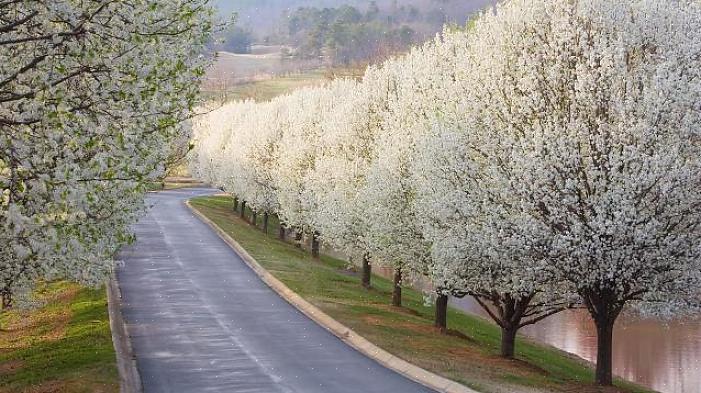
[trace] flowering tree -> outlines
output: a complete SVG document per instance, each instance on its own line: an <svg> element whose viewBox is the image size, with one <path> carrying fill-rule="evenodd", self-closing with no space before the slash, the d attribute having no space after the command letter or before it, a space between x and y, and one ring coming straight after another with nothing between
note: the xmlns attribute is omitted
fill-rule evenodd
<svg viewBox="0 0 701 393"><path fill-rule="evenodd" d="M418 274L430 280L436 300L436 326L443 331L447 328L447 304L449 295L463 296L463 292L450 286L450 281L441 276L434 275L433 262L430 252L431 244L422 227L420 207L417 203L419 191L413 179L415 172L422 172L423 168L416 166L416 151L423 138L432 133L435 122L448 116L455 116L455 65L458 55L457 46L465 43L448 31L422 46L413 49L408 55L394 62L384 64L387 98L382 113L381 130L377 143L377 157L369 169L367 185L361 194L373 219L370 224L369 236L374 247L373 255L394 267L397 274L395 278L395 292L400 292L401 272ZM400 295L397 295L395 304L399 304ZM391 219L378 219L378 217L391 217Z"/></svg>
<svg viewBox="0 0 701 393"><path fill-rule="evenodd" d="M205 142L196 149L196 166L239 195L262 189L267 196L272 192L281 218L289 226L316 233L333 246L352 254L372 255L373 261L428 276L439 296L438 309L445 310L448 295L473 295L503 330L502 355L513 356L516 331L578 301L590 311L598 330L597 383L611 385L612 329L618 315L625 310L652 312L669 316L696 309L701 281L701 180L700 93L701 6L697 1L605 0L508 0L470 24L470 31L446 31L434 41L369 71L361 83L342 81L321 88L301 90L267 104L235 104L235 127L224 126L224 137L214 129L203 132ZM401 275L397 275L395 289L401 289Z"/></svg>
<svg viewBox="0 0 701 393"><path fill-rule="evenodd" d="M184 125L198 92L197 79L202 75L205 59L199 56L212 28L211 11L204 0L186 0L167 2L145 0L80 2L61 0L37 1L6 1L0 4L0 101L0 223L0 292L7 303L17 286L30 284L37 279L67 278L87 282L98 282L111 267L111 257L119 245L129 240L128 227L141 207L146 183L159 177L178 143L188 141L188 128Z"/></svg>
<svg viewBox="0 0 701 393"><path fill-rule="evenodd" d="M325 117L341 104L341 99L346 91L344 83L333 83L326 87L306 88L281 99L279 103L294 109L294 113L290 113L286 120L287 129L280 140L279 158L274 175L276 183L275 188L278 194L277 199L280 205L279 217L289 228L296 228L299 242L303 232L312 236L312 253L318 257L319 234L313 219L314 212L318 209L316 196L308 181L308 176L314 171L320 144L324 139L325 130L323 125Z"/></svg>
<svg viewBox="0 0 701 393"><path fill-rule="evenodd" d="M192 120L192 142L194 146L188 157L189 169L192 175L217 188L224 188L224 183L227 176L223 165L228 161L224 158L224 147L232 136L232 132L229 125L232 123L231 112L236 110L241 105L237 104L228 104L218 108L213 108L206 106L199 109L202 113Z"/></svg>
<svg viewBox="0 0 701 393"><path fill-rule="evenodd" d="M449 159L439 160L434 168L439 180L433 196L445 195L437 205L439 222L459 223L437 232L445 234L441 253L457 255L456 259L502 278L515 293L528 294L534 283L548 294L554 288L537 283L540 276L568 285L562 292L575 292L592 315L598 332L597 383L604 385L612 384L611 358L613 325L625 308L669 315L696 309L701 281L701 194L699 120L701 16L698 2L632 1L513 0L500 5L496 13L483 15L475 24L457 78L465 93L460 103L465 118L436 126L446 131L430 149ZM527 275L515 274L514 267Z"/></svg>
<svg viewBox="0 0 701 393"><path fill-rule="evenodd" d="M514 358L516 334L522 327L533 324L566 308L575 301L563 288L556 286L554 274L548 270L546 261L536 252L529 253L525 248L516 253L502 244L507 236L501 224L508 219L509 213L495 207L485 208L485 200L489 201L495 188L489 179L479 172L480 165L487 165L469 153L471 139L458 132L443 131L439 134L423 139L421 151L415 159L421 169L414 179L419 195L417 205L421 206L419 219L423 224L423 235L432 242L431 258L433 262L429 267L430 275L437 282L441 282L459 296L469 295L474 298L501 329L501 356L508 358Z"/></svg>
<svg viewBox="0 0 701 393"><path fill-rule="evenodd" d="M372 146L372 129L368 127L368 116L367 107L370 102L365 90L360 88L357 82L350 80L336 80L329 88L335 91L345 93L335 95L333 107L322 119L320 126L323 131L315 144L316 156L313 169L306 174L304 182L315 207L310 213L310 219L314 228L319 232L321 241L352 258L364 258L367 250L362 240L364 221L363 212L358 209L359 205L354 202L359 185L362 181L365 165L370 158Z"/></svg>
<svg viewBox="0 0 701 393"><path fill-rule="evenodd" d="M389 72L387 67L370 67L361 83L340 80L343 101L330 112L324 122L325 131L315 168L307 179L317 200L317 209L313 218L323 240L331 246L352 258L362 261L362 285L368 289L371 284L371 256L375 249L371 242L373 237L369 235L370 225L378 218L368 211L369 206L363 198L363 190L367 185L368 168L376 159L376 145L388 99L391 92Z"/></svg>
<svg viewBox="0 0 701 393"><path fill-rule="evenodd" d="M238 108L246 121L238 127L235 136L231 137L228 147L223 151L233 169L230 179L233 187L237 186L241 188L240 197L247 202L253 213L252 221L255 226L258 212L263 213L263 228L267 233L268 227L269 215L277 212L278 208L276 189L273 174L278 162L277 157L282 131L280 127L276 127L277 123L277 104L257 104L250 103Z"/></svg>

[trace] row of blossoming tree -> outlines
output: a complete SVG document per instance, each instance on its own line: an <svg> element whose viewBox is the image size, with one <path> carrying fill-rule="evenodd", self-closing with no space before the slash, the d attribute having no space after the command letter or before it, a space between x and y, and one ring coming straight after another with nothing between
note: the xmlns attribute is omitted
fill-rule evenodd
<svg viewBox="0 0 701 393"><path fill-rule="evenodd" d="M197 120L196 148L191 160L193 173L234 195L237 201L262 214L277 214L284 225L321 241L364 264L363 285L369 285L369 261L395 268L395 303L400 304L401 274L429 279L436 298L436 325L444 329L448 296L472 296L502 329L502 356L513 357L517 330L569 307L582 306L590 313L598 332L597 384L612 384L612 334L615 321L623 311L675 316L698 311L701 281L701 6L697 1L597 0L510 0L484 13L463 30L448 31L406 55L369 69L361 81L336 80L323 87L304 89L265 103L241 102L226 104Z"/></svg>
<svg viewBox="0 0 701 393"><path fill-rule="evenodd" d="M87 283L100 283L111 270L113 253L130 239L128 226L142 209L147 183L161 177L168 162L187 151L190 133L183 121L188 119L198 93L198 80L206 65L201 53L212 28L212 12L205 0L122 0L75 1L71 0L13 0L0 2L0 294L4 308L10 307L16 294L42 280L67 279Z"/></svg>

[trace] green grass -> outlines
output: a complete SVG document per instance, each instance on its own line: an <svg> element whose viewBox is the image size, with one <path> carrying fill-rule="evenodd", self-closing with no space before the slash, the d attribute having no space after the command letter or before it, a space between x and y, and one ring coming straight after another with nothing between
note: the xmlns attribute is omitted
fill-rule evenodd
<svg viewBox="0 0 701 393"><path fill-rule="evenodd" d="M448 335L439 334L432 326L434 308L425 305L422 293L409 289L403 289L403 308L390 307L392 283L380 276L373 276L373 290L361 289L357 273L349 269L347 262L326 256L318 260L312 259L308 253L277 239L277 218L271 217L268 236L239 218L232 210L232 200L228 197L205 197L193 199L192 204L240 243L260 264L294 291L333 317L384 349L415 364L484 392L520 391L569 392L647 392L647 390L626 382L617 381L617 388L602 389L592 385L593 371L589 364L562 351L532 342L522 337L517 341L517 359L510 361L499 357L500 330L486 320L451 309L448 316L450 331Z"/></svg>
<svg viewBox="0 0 701 393"><path fill-rule="evenodd" d="M38 288L35 295L44 305L37 309L28 311L14 310L0 314L0 325L3 329L0 333L0 392L65 392L69 393L96 392L117 392L119 388L115 355L111 338L105 290L84 288L65 283L51 283Z"/></svg>
<svg viewBox="0 0 701 393"><path fill-rule="evenodd" d="M147 191L153 191L170 190L186 188L200 187L204 186L204 184L188 177L176 177L172 178L167 178L162 182L151 182L147 184Z"/></svg>
<svg viewBox="0 0 701 393"><path fill-rule="evenodd" d="M250 99L261 102L270 100L276 97L293 91L300 88L310 86L316 86L322 84L328 80L322 71L312 71L288 76L281 76L269 79L240 84L231 87L223 91L210 91L204 92L205 97L216 102L225 102Z"/></svg>

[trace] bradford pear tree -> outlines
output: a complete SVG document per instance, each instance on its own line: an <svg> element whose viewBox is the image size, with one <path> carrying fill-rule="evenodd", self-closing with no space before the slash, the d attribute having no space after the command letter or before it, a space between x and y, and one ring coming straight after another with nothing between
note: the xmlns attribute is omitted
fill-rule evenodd
<svg viewBox="0 0 701 393"><path fill-rule="evenodd" d="M184 124L198 95L198 86L206 61L201 54L213 25L207 0L183 0L168 2L141 0L80 2L63 0L29 1L0 2L0 195L0 291L7 305L17 285L30 285L39 279L69 279L85 282L98 282L111 267L111 258L118 246L129 239L128 227L142 207L145 184L164 174L164 164L172 155L176 144L188 140L188 127Z"/></svg>
<svg viewBox="0 0 701 393"><path fill-rule="evenodd" d="M598 339L596 382L603 385L612 384L612 334L615 321L623 311L645 311L670 316L697 309L701 284L701 172L699 131L701 15L698 1L625 1L513 0L499 5L496 12L483 15L474 25L458 82L465 84L461 106L465 120L437 125L446 131L432 147L446 157L434 169L440 174L434 195L446 194L440 218L460 224L464 229L447 228L442 251L469 265L494 261L494 269L477 269L501 274L500 269L513 270L513 264L527 267L525 281L515 274L515 289L542 276L567 285L558 289L578 295L596 323ZM550 285L545 294L559 290Z"/></svg>
<svg viewBox="0 0 701 393"><path fill-rule="evenodd" d="M229 138L240 136L252 146L267 146L255 136L279 135L269 175L282 220L289 226L320 234L336 247L369 251L375 262L404 267L428 277L443 301L450 295L474 295L504 331L504 355L512 357L515 332L577 301L589 310L598 328L597 383L611 384L612 328L620 312L637 310L671 316L696 310L701 280L700 207L699 64L700 4L692 1L635 1L509 0L472 21L468 31L447 31L430 43L371 70L361 83L336 83L328 87L305 89L277 99L272 106L254 105L268 115L242 116L237 131L224 125L224 138L212 127L194 156L197 167L223 184L230 172L223 161L239 158L220 153ZM229 189L238 189L244 181L233 181Z"/></svg>

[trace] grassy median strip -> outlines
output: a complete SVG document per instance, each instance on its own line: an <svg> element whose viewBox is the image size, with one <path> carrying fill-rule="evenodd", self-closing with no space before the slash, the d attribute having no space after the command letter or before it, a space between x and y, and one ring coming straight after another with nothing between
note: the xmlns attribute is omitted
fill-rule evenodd
<svg viewBox="0 0 701 393"><path fill-rule="evenodd" d="M500 331L487 321L453 309L449 311L449 334L441 335L433 327L433 307L425 305L422 293L408 289L403 291L404 307L396 308L391 306L391 281L373 275L373 289L362 290L357 272L349 269L345 261L325 256L318 260L312 259L308 253L276 238L276 220L271 218L269 236L240 218L232 209L232 199L224 196L194 198L191 205L209 218L238 242L268 271L301 296L331 316L384 349L416 365L484 392L645 392L649 391L629 383L619 381L616 388L603 389L591 385L593 370L584 362L562 351L534 343L520 336L517 345L517 360L510 361L498 357Z"/></svg>
<svg viewBox="0 0 701 393"><path fill-rule="evenodd" d="M115 355L111 338L105 290L84 288L71 284L60 282L41 285L34 294L38 307L25 310L20 309L4 312L0 316L0 392L53 392L72 393L115 392L119 390Z"/></svg>

